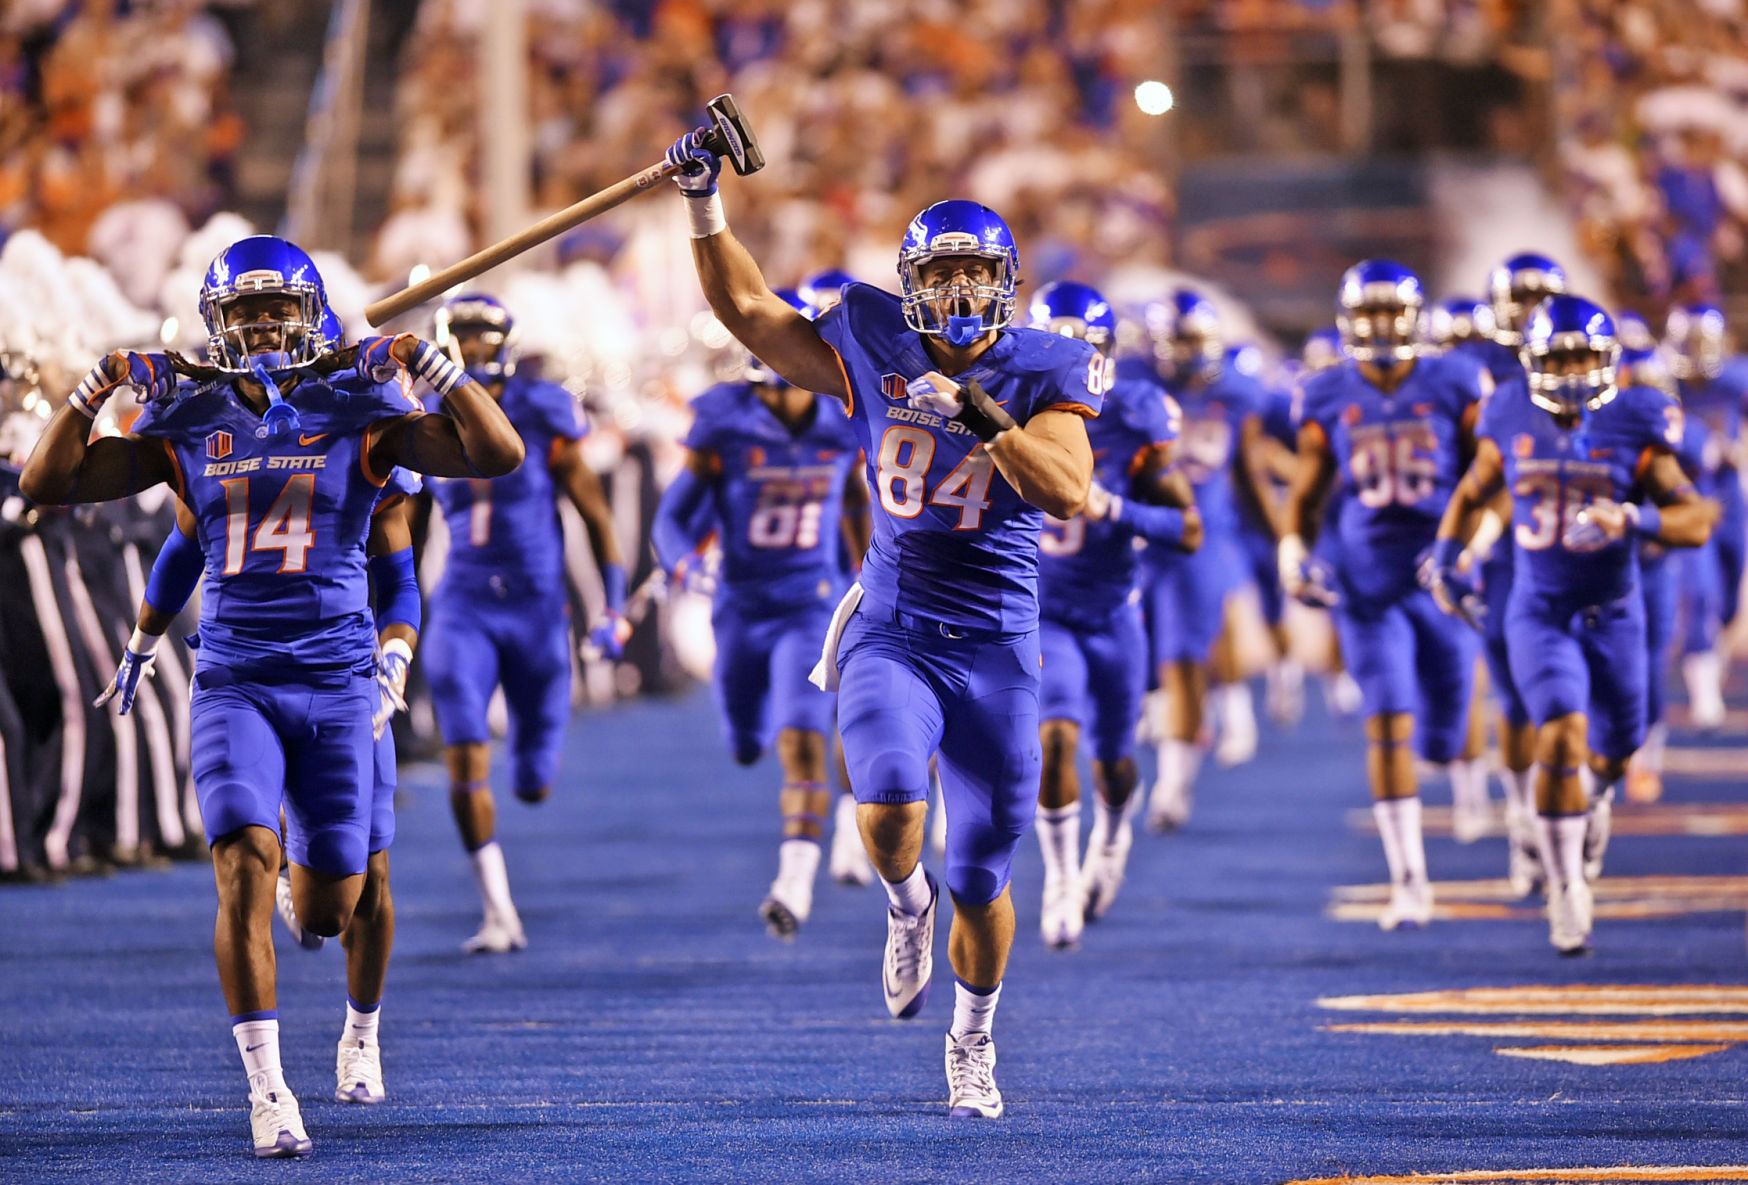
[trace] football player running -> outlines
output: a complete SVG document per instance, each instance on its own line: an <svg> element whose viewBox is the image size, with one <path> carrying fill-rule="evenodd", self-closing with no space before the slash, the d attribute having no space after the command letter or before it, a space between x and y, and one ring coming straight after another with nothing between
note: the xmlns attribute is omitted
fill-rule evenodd
<svg viewBox="0 0 1748 1185"><path fill-rule="evenodd" d="M929 986L938 890L921 863L930 755L938 750L947 814L946 882L955 902L949 949L956 976L954 1019L945 1041L950 1115L1000 1117L991 1028L1015 929L1009 878L1013 856L1036 809L1041 764L1039 734L1038 538L1045 512L1069 519L1086 503L1093 466L1084 420L1098 414L1110 363L1087 342L1008 326L1015 312L1019 256L1010 232L996 213L967 200L936 203L911 221L898 256L902 299L860 283L847 287L839 304L812 323L769 289L750 255L728 231L715 181L722 167L698 128L669 149L690 219L695 262L709 305L732 334L794 386L843 399L864 447L878 510L861 579L840 603L817 674L838 692L839 723L864 840L890 899L883 991L893 1017L916 1016Z"/></svg>
<svg viewBox="0 0 1748 1185"><path fill-rule="evenodd" d="M790 942L810 915L824 821L833 804L827 769L833 728L833 696L810 684L809 675L846 582L839 558L840 536L847 533L855 560L867 547L867 488L856 466L861 446L840 401L790 386L756 358L750 358L745 380L714 386L693 400L694 422L685 440L687 461L659 502L652 529L657 558L674 583L683 585L705 539L714 533L723 552L712 612L716 649L713 685L725 736L737 764L752 765L775 742L784 778L779 795L782 830L778 873L758 911L772 935ZM853 798L848 816L837 815L842 840L856 836ZM797 294L783 289L783 298L805 316L812 310Z"/></svg>
<svg viewBox="0 0 1748 1185"><path fill-rule="evenodd" d="M1721 728L1726 714L1722 692L1726 663L1725 633L1736 617L1744 568L1744 549L1748 542L1748 505L1741 486L1742 418L1748 399L1748 361L1729 357L1727 327L1722 311L1710 304L1678 305L1668 313L1664 344L1684 412L1706 427L1708 464L1715 474L1710 492L1722 510L1717 528L1704 546L1682 557L1688 616L1682 665L1693 725L1706 730Z"/></svg>
<svg viewBox="0 0 1748 1185"><path fill-rule="evenodd" d="M449 529L450 547L442 578L433 592L425 645L425 669L445 747L451 808L481 895L484 917L477 933L463 943L463 951L501 953L526 947L525 932L510 891L505 858L496 836L496 805L490 782L488 706L495 688L502 687L510 722L511 788L518 801L537 805L552 793L570 709L571 653L568 603L564 589L563 535L555 498L568 497L582 518L604 589L605 609L589 638L609 658L617 658L630 631L622 615L627 577L601 485L583 458L580 443L588 427L579 421L576 401L564 388L517 372L513 354L513 321L506 307L489 295L456 295L439 310L437 340L502 410L536 461L501 477L433 482L432 493Z"/></svg>
<svg viewBox="0 0 1748 1185"><path fill-rule="evenodd" d="M312 1146L280 1067L271 926L281 853L280 810L283 802L295 913L309 932L328 937L346 932L365 890L369 859L378 693L375 631L369 610L365 544L382 486L396 466L445 476L490 477L512 471L523 459L522 443L488 394L430 344L412 337L372 338L336 355L319 358L325 290L310 257L282 239L253 235L221 251L206 274L200 298L213 366L197 368L164 355L112 354L91 371L42 434L20 480L28 497L48 505L111 500L166 482L194 515L207 569L192 702L193 774L218 885L215 960L249 1083L253 1152L259 1157L306 1156ZM148 402L131 435L89 439L95 412L123 384L133 385ZM447 415L425 415L400 385L403 366L446 395ZM196 369L204 381L178 378Z"/></svg>
<svg viewBox="0 0 1748 1185"><path fill-rule="evenodd" d="M1484 380L1476 364L1450 355L1422 356L1415 343L1424 300L1418 277L1397 262L1374 260L1357 263L1343 276L1337 303L1346 361L1307 380L1300 399L1299 471L1288 495L1279 555L1283 586L1295 597L1333 606L1344 659L1362 689L1373 811L1387 861L1392 892L1378 923L1386 930L1426 925L1434 903L1426 869L1414 755L1444 767L1458 760L1466 734L1476 644L1474 632L1446 620L1416 579L1420 558L1433 541L1441 511L1466 462ZM1324 524L1319 511L1333 482L1351 487L1340 503L1332 588L1308 550Z"/></svg>
<svg viewBox="0 0 1748 1185"><path fill-rule="evenodd" d="M394 795L399 780L393 734L387 725L394 712L403 708L406 680L421 619L421 599L414 566L408 498L421 489L418 476L397 467L384 487L374 511L366 544L378 645L377 672L379 702L372 726L376 735L367 866L363 891L340 938L346 953L348 993L346 1019L337 1052L335 1098L342 1102L374 1104L386 1098L380 1052L380 1010L395 927L387 852L395 833ZM176 502L177 521L153 563L133 633L116 674L96 703L116 702L118 715L130 712L141 678L150 674L159 643L194 592L206 568L195 518L182 503ZM305 950L321 950L326 939L304 928L296 917L289 862L282 858L276 889L276 907L292 936ZM324 353L344 345L330 313L324 332Z"/></svg>
<svg viewBox="0 0 1748 1185"><path fill-rule="evenodd" d="M1500 387L1488 400L1479 425L1477 456L1445 510L1431 564L1434 595L1446 612L1461 613L1470 587L1456 562L1482 508L1503 488L1513 495L1513 541L1518 554L1505 619L1511 672L1535 725L1537 828L1547 885L1550 941L1562 955L1584 954L1590 947L1593 912L1592 882L1600 873L1613 789L1644 736L1646 703L1646 637L1637 543L1642 537L1680 548L1704 543L1718 510L1695 492L1674 455L1682 437L1681 409L1667 394L1650 387L1617 388L1619 349L1612 319L1597 305L1572 295L1545 298L1531 313L1522 349L1528 384Z"/></svg>
<svg viewBox="0 0 1748 1185"><path fill-rule="evenodd" d="M1204 704L1212 699L1229 704L1226 733L1244 741L1229 755L1247 759L1254 746L1255 725L1248 687L1236 681L1210 692L1211 662L1224 624L1226 599L1235 588L1241 567L1236 541L1238 520L1233 483L1244 483L1258 504L1268 506L1266 475L1256 469L1266 394L1258 380L1223 365L1225 344L1218 315L1210 299L1188 288L1178 288L1146 312L1154 359L1128 358L1119 364L1118 375L1161 383L1184 411L1178 461L1192 484L1204 531L1203 544L1192 554L1175 547L1148 547L1143 554L1143 593L1155 662L1167 717L1158 729L1158 774L1148 805L1147 826L1158 833L1175 829L1187 822L1200 762Z"/></svg>
<svg viewBox="0 0 1748 1185"><path fill-rule="evenodd" d="M1157 383L1132 376L1118 379L1106 394L1103 411L1086 426L1095 461L1093 484L1083 513L1070 519L1048 518L1040 539L1039 586L1043 672L1041 699L1043 766L1037 827L1045 868L1041 930L1048 946L1073 948L1085 921L1104 916L1123 882L1132 840L1129 806L1139 777L1132 746L1147 675L1147 642L1133 594L1138 563L1134 540L1193 551L1201 542L1201 524L1188 481L1171 467L1181 417L1175 403ZM1040 288L1031 305L1031 327L1088 341L1107 357L1114 346L1115 319L1104 297L1087 285L1057 281ZM1083 728L1092 739L1095 811L1084 868L1079 861L1080 789L1076 763Z"/></svg>

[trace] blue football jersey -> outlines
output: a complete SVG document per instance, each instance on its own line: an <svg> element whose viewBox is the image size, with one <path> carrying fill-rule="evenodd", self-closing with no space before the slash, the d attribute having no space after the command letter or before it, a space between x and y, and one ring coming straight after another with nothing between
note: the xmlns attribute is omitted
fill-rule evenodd
<svg viewBox="0 0 1748 1185"><path fill-rule="evenodd" d="M446 571L471 584L497 577L523 588L558 590L564 586L563 537L549 462L561 445L585 436L586 428L580 421L575 400L564 388L515 374L505 381L499 405L525 443L526 460L514 472L492 479L432 479L433 498L442 509L451 539Z"/></svg>
<svg viewBox="0 0 1748 1185"><path fill-rule="evenodd" d="M1419 358L1410 374L1388 396L1363 377L1356 362L1346 361L1307 380L1300 404L1301 423L1315 423L1322 429L1343 481L1353 496L1343 499L1335 529L1346 570L1363 571L1365 557L1403 556L1432 545L1443 510L1462 474L1463 420L1483 392L1479 367L1470 359L1446 355Z"/></svg>
<svg viewBox="0 0 1748 1185"><path fill-rule="evenodd" d="M345 378L333 384L306 379L285 396L299 412L300 427L276 439L227 386L203 387L185 383L176 399L149 404L134 425L135 435L161 440L170 449L178 474L176 492L194 516L206 562L199 634L198 666L242 667L259 674L371 669L374 632L369 606L365 548L371 516L390 476L369 471L367 447L372 423L421 410L398 381L380 385Z"/></svg>
<svg viewBox="0 0 1748 1185"><path fill-rule="evenodd" d="M908 406L907 382L939 368L926 351L922 336L907 327L897 297L861 283L845 288L843 300L816 322L822 338L838 352L851 395L849 411L867 458L868 478L874 495L873 536L860 579L869 596L895 609L961 629L1019 632L1036 629L1038 540L1044 512L1024 501L997 470L975 435L955 420ZM1063 407L1088 417L1097 416L1110 378L1110 362L1083 340L1034 330L1009 328L956 382L975 381L1022 426L1037 412Z"/></svg>
<svg viewBox="0 0 1748 1185"><path fill-rule="evenodd" d="M742 382L715 386L693 400L694 422L684 442L690 450L711 452L721 464L713 504L723 560L718 597L733 599L744 612L767 608L774 612L834 601L844 588L839 559L844 483L861 450L860 440L837 399L816 398L814 416L794 432L761 401L753 384Z"/></svg>
<svg viewBox="0 0 1748 1185"><path fill-rule="evenodd" d="M1459 343L1449 352L1456 354L1465 354L1477 360L1485 368L1496 385L1513 380L1522 380L1524 372L1520 356L1516 348L1490 340Z"/></svg>
<svg viewBox="0 0 1748 1185"><path fill-rule="evenodd" d="M1730 361L1715 379L1679 382L1680 401L1685 415L1703 424L1711 438L1711 454L1720 458L1719 467L1732 467L1736 444L1740 439L1744 406L1748 401L1748 359L1738 358Z"/></svg>
<svg viewBox="0 0 1748 1185"><path fill-rule="evenodd" d="M1600 604L1625 595L1636 587L1638 571L1635 542L1629 537L1582 551L1567 546L1566 535L1582 509L1600 498L1623 502L1637 499L1638 476L1649 451L1682 448L1684 429L1682 409L1671 397L1651 387L1621 389L1615 398L1568 429L1529 401L1526 386L1503 386L1486 402L1477 434L1495 442L1503 458L1507 487L1513 495L1514 580L1540 592L1578 594L1588 603Z"/></svg>
<svg viewBox="0 0 1748 1185"><path fill-rule="evenodd" d="M1232 533L1238 527L1238 509L1231 476L1244 422L1252 416L1263 416L1268 400L1267 391L1257 379L1228 366L1210 383L1163 383L1181 409L1183 417L1178 452L1179 465L1192 484L1205 529L1212 536ZM1161 381L1146 360L1132 357L1118 363L1118 377L1138 377ZM1168 552L1160 557L1169 561L1182 553ZM1163 549L1150 549L1149 560Z"/></svg>
<svg viewBox="0 0 1748 1185"><path fill-rule="evenodd" d="M1066 521L1047 516L1039 542L1039 574L1043 617L1066 621L1107 619L1128 597L1135 584L1138 553L1135 534L1125 525L1108 520L1092 521L1082 515ZM1105 397L1103 411L1086 425L1094 457L1094 479L1111 492L1128 497L1132 476L1151 448L1178 440L1181 430L1181 412L1163 387L1146 379L1119 378Z"/></svg>

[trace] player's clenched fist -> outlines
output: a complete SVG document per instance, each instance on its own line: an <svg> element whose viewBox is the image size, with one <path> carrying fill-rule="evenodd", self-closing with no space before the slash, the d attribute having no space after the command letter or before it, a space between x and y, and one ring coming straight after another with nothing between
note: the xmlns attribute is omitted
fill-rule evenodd
<svg viewBox="0 0 1748 1185"><path fill-rule="evenodd" d="M717 182L722 166L721 158L704 144L710 128L700 127L680 137L665 153L666 162L676 169L675 181L680 190L688 197L705 198L717 192Z"/></svg>

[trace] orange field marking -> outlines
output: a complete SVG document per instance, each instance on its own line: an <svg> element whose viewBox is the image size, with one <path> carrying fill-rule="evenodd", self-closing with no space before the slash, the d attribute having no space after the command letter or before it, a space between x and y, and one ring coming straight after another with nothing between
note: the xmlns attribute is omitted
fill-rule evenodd
<svg viewBox="0 0 1748 1185"><path fill-rule="evenodd" d="M1696 1042L1718 1042L1733 1043L1748 1041L1748 1021L1660 1021L1630 1022L1582 1022L1536 1021L1523 1022L1403 1021L1370 1022L1322 1026L1322 1031L1413 1036L1467 1036L1501 1038L1531 1038L1583 1042L1609 1041L1675 1043Z"/></svg>
<svg viewBox="0 0 1748 1185"><path fill-rule="evenodd" d="M1675 1181L1700 1182L1748 1180L1748 1165L1723 1165L1719 1166L1629 1166L1507 1170L1475 1170L1444 1173L1374 1176L1344 1176L1294 1180L1286 1185L1464 1185L1471 1182L1514 1183L1551 1183L1555 1185L1638 1185L1642 1183Z"/></svg>
<svg viewBox="0 0 1748 1185"><path fill-rule="evenodd" d="M1332 1010L1413 1013L1480 1014L1638 1015L1731 1014L1748 1013L1748 985L1564 985L1560 986L1483 987L1399 994L1359 995L1319 998L1318 1006Z"/></svg>
<svg viewBox="0 0 1748 1185"><path fill-rule="evenodd" d="M1721 1052L1732 1047L1727 1044L1667 1044L1663 1045L1591 1045L1513 1046L1498 1047L1493 1051L1499 1055L1525 1059L1555 1061L1591 1066L1626 1064L1649 1064L1691 1059Z"/></svg>

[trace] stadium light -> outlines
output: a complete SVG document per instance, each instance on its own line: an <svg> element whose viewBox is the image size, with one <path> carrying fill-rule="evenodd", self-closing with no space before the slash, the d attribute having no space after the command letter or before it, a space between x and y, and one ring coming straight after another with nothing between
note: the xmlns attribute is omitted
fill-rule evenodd
<svg viewBox="0 0 1748 1185"><path fill-rule="evenodd" d="M1171 110L1174 104L1174 96L1169 86L1163 82L1155 80L1147 80L1137 85L1134 92L1134 98L1140 110L1149 115L1162 115Z"/></svg>

